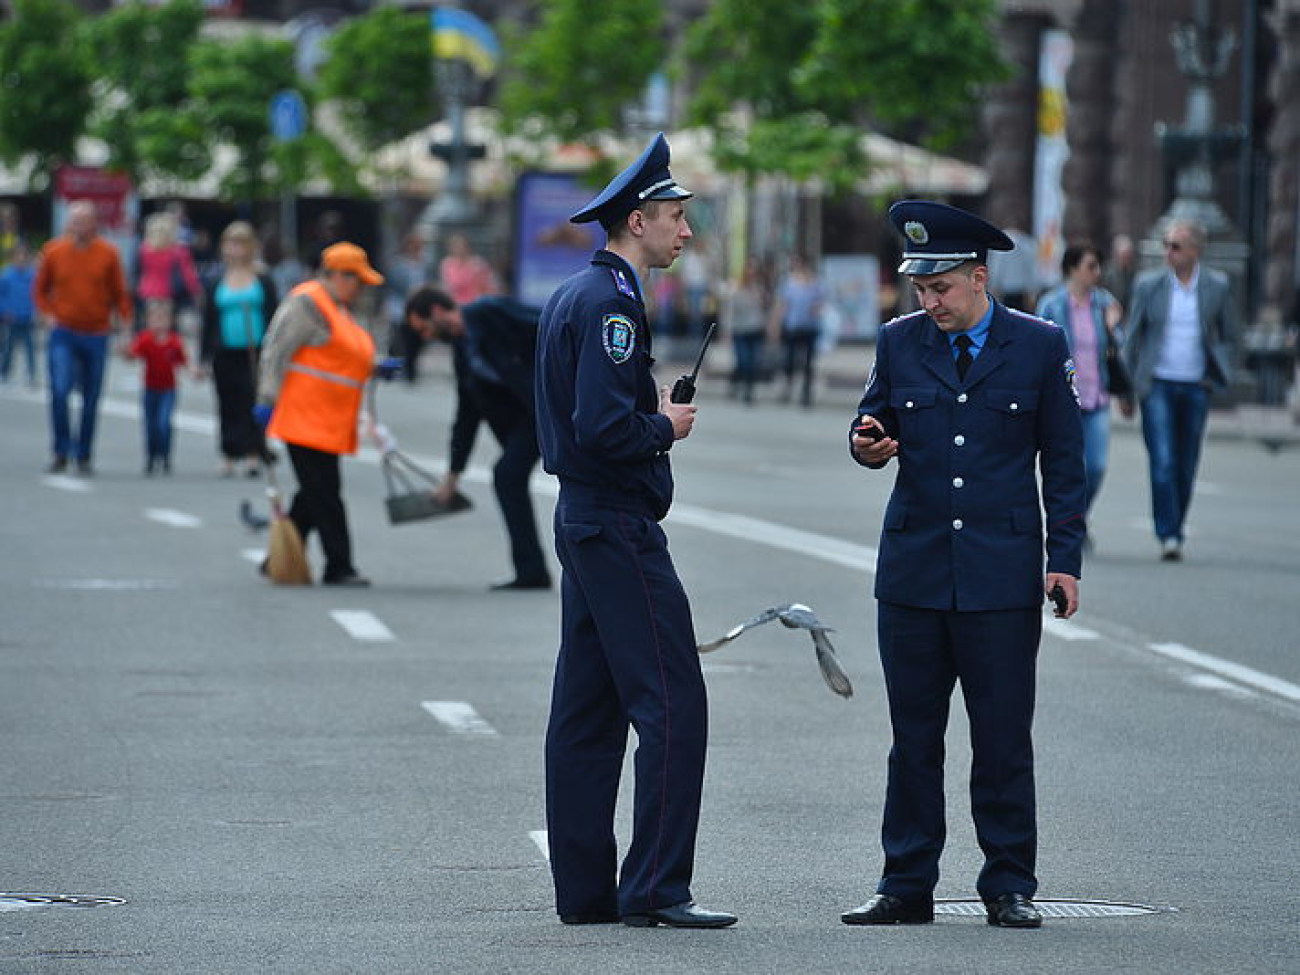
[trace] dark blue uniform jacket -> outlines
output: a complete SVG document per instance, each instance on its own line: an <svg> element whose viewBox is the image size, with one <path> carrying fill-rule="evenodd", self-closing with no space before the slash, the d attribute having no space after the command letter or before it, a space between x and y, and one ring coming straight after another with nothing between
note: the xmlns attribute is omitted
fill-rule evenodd
<svg viewBox="0 0 1300 975"><path fill-rule="evenodd" d="M649 510L656 518L663 518L671 505L673 485L668 453L674 439L670 420L658 412L659 391L650 369L654 362L644 306L632 268L616 254L603 250L595 252L590 266L559 286L543 310L538 336L536 386L538 438L545 470L590 499Z"/></svg>
<svg viewBox="0 0 1300 975"><path fill-rule="evenodd" d="M986 343L963 381L958 379L950 341L927 314L920 311L889 322L879 331L876 362L858 411L876 417L899 443L897 479L884 516L874 593L879 600L920 608L971 611L1038 607L1044 600L1044 514L1046 521L1046 570L1080 577L1085 503L1081 418L1073 382L1073 366L1061 328L997 304ZM1034 462L1041 472L1041 502Z"/></svg>

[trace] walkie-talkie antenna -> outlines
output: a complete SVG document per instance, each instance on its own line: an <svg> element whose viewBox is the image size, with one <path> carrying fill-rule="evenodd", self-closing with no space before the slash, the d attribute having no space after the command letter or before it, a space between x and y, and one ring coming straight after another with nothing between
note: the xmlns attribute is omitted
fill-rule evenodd
<svg viewBox="0 0 1300 975"><path fill-rule="evenodd" d="M701 346L694 368L690 374L681 376L676 382L672 391L670 399L675 403L692 403L696 390L696 379L702 366L705 355L717 327L717 322L711 323Z"/></svg>

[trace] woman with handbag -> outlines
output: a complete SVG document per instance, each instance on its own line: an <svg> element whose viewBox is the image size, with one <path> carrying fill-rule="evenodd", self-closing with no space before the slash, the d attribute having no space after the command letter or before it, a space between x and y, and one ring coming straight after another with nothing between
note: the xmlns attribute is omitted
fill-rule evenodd
<svg viewBox="0 0 1300 975"><path fill-rule="evenodd" d="M1046 293L1037 304L1036 315L1057 324L1064 330L1076 371L1076 385L1083 420L1087 501L1089 510L1099 490L1105 475L1110 435L1110 396L1115 395L1124 416L1133 414L1131 391L1119 352L1122 342L1118 327L1124 311L1112 294L1099 286L1103 259L1099 249L1090 243L1077 243L1066 247L1061 264L1064 282ZM1086 547L1092 548L1090 535Z"/></svg>

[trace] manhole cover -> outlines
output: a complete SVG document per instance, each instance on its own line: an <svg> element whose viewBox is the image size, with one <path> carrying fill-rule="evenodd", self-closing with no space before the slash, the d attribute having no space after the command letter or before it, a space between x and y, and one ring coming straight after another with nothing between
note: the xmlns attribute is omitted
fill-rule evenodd
<svg viewBox="0 0 1300 975"><path fill-rule="evenodd" d="M121 897L77 894L19 893L0 893L0 912L42 910L56 908L73 908L82 909L103 906L115 906L125 904L126 900Z"/></svg>
<svg viewBox="0 0 1300 975"><path fill-rule="evenodd" d="M1138 904L1077 899L1057 899L1053 900L1035 900L1034 904L1044 918L1090 918L1136 916L1171 912L1174 908L1145 906ZM976 916L982 918L986 917L986 908L981 900L936 900L934 908L936 914L955 916Z"/></svg>

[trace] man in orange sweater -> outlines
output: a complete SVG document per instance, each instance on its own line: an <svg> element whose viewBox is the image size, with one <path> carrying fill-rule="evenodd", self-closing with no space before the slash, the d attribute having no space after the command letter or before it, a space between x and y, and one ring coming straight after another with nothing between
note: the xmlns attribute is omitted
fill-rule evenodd
<svg viewBox="0 0 1300 975"><path fill-rule="evenodd" d="M47 328L54 458L48 469L51 474L63 472L72 458L83 475L92 473L91 459L99 399L116 311L118 329L124 333L132 316L132 305L119 253L113 245L98 236L98 218L93 202L75 201L69 205L64 236L52 240L43 248L34 288L35 305ZM71 429L68 401L74 387L79 388L82 404L78 434L74 440Z"/></svg>

